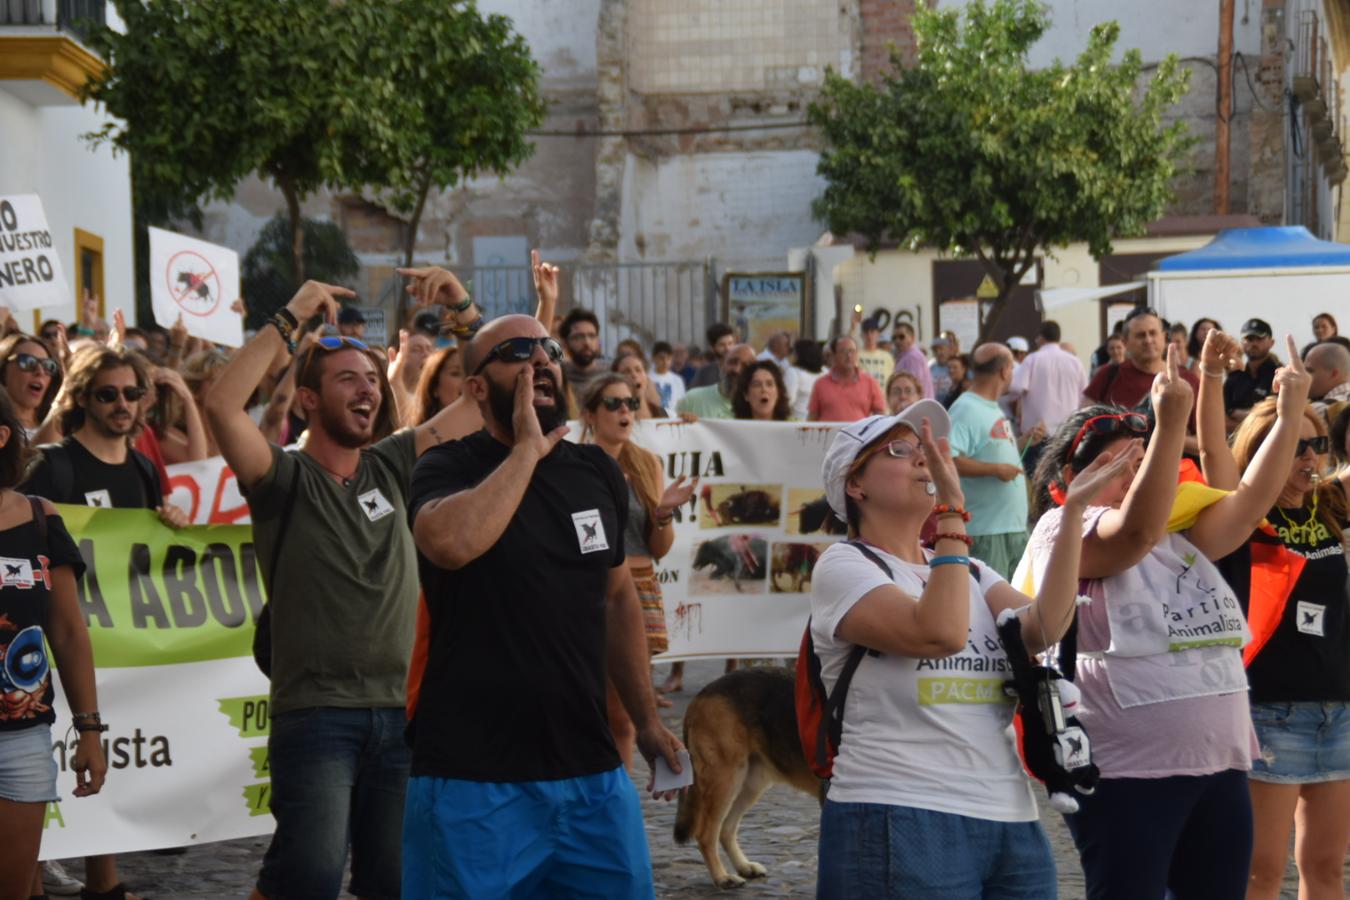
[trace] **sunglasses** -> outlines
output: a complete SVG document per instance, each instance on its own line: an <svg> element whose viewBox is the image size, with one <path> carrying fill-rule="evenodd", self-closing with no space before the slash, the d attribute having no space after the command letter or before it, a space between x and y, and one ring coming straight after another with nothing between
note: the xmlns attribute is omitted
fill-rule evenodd
<svg viewBox="0 0 1350 900"><path fill-rule="evenodd" d="M61 371L60 364L55 360L48 358L42 358L26 353L18 353L11 358L20 371L28 373L34 372L41 368L52 378L57 377Z"/></svg>
<svg viewBox="0 0 1350 900"><path fill-rule="evenodd" d="M1089 434L1104 435L1110 434L1122 428L1139 435L1146 435L1149 430L1149 418L1141 413L1128 412L1116 414L1110 414L1091 417L1083 423L1072 442L1068 453L1071 459L1076 453L1082 440Z"/></svg>
<svg viewBox="0 0 1350 900"><path fill-rule="evenodd" d="M615 412L626 406L632 412L639 411L641 404L641 399L634 397L621 398L619 397L604 397L599 400L604 408L611 412Z"/></svg>
<svg viewBox="0 0 1350 900"><path fill-rule="evenodd" d="M138 402L147 394L147 388L139 386L127 386L120 389L111 385L106 385L91 392L91 397L100 404L110 404L116 402L119 395L130 403Z"/></svg>
<svg viewBox="0 0 1350 900"><path fill-rule="evenodd" d="M1316 454L1320 455L1328 453L1330 442L1328 436L1321 435L1308 439L1300 439L1297 444L1295 456L1300 458L1310 446Z"/></svg>
<svg viewBox="0 0 1350 900"><path fill-rule="evenodd" d="M492 347L478 365L472 374L479 375L487 365L495 360L506 362L524 362L532 358L536 347L542 347L551 362L561 361L563 354L562 345L550 337L514 337L506 340Z"/></svg>
<svg viewBox="0 0 1350 900"><path fill-rule="evenodd" d="M314 347L306 357L297 380L297 384L303 384L309 367L318 351L331 352L348 347L360 350L364 352L369 352L369 346L361 340L348 336L330 336L319 338L315 343Z"/></svg>

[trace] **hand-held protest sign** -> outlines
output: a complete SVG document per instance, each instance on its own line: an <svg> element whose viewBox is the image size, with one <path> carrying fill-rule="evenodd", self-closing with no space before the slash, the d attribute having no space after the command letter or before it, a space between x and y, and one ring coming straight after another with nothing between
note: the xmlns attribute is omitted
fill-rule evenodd
<svg viewBox="0 0 1350 900"><path fill-rule="evenodd" d="M181 316L190 335L228 346L239 347L243 342L243 324L241 315L232 309L235 300L241 298L238 254L230 249L151 226L149 230L151 246L150 273L153 310L158 323L168 328Z"/></svg>
<svg viewBox="0 0 1350 900"><path fill-rule="evenodd" d="M73 299L58 257L39 197L31 194L0 197L0 304L14 311L68 305Z"/></svg>

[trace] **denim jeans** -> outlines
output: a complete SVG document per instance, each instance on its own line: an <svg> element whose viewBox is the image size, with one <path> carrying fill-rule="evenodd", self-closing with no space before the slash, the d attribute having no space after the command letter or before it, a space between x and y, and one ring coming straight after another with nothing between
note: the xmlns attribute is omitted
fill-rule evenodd
<svg viewBox="0 0 1350 900"><path fill-rule="evenodd" d="M340 894L349 843L352 851L351 894L374 900L400 897L401 835L405 792L412 757L403 737L406 722L403 708L352 709L324 707L292 711L272 717L268 747L271 776L271 809L277 824L258 879L258 889L271 900L336 898Z"/></svg>
<svg viewBox="0 0 1350 900"><path fill-rule="evenodd" d="M1057 890L1056 873L1050 846L1038 822L1001 822L902 806L865 803L838 803L828 800L822 810L817 890L819 900L914 897L926 900L1054 900Z"/></svg>

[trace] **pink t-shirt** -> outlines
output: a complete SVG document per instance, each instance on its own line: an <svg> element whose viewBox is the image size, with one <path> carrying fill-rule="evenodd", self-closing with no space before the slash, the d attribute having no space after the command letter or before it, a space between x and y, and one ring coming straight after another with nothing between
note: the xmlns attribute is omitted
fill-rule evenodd
<svg viewBox="0 0 1350 900"><path fill-rule="evenodd" d="M1077 675L1076 682L1083 695L1077 715L1091 742L1093 759L1105 778L1160 778L1181 775L1203 775L1231 769L1247 771L1260 749L1251 722L1247 691L1158 702L1124 709L1117 702L1107 678L1103 660L1087 655L1105 651L1112 643L1104 588L1100 578L1080 582L1080 588L1093 602L1078 607L1079 622ZM1063 513L1058 507L1046 513L1035 526L1026 551L1033 559L1047 560ZM1083 530L1085 538L1094 532L1109 507L1094 507L1085 512Z"/></svg>
<svg viewBox="0 0 1350 900"><path fill-rule="evenodd" d="M832 422L854 422L869 415L887 412L879 384L867 373L859 370L852 380L838 380L832 372L824 372L814 383L809 404L809 415L812 420Z"/></svg>

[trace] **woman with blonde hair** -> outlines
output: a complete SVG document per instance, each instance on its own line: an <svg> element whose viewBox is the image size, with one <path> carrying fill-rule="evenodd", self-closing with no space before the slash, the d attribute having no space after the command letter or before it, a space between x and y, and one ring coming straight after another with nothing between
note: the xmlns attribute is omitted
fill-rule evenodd
<svg viewBox="0 0 1350 900"><path fill-rule="evenodd" d="M673 519L675 510L687 503L697 485L697 477L686 485L683 475L668 487L664 487L660 458L633 442L632 435L642 403L632 382L621 374L607 373L594 380L582 402L583 439L597 444L619 463L629 487L628 513L623 534L625 556L643 608L649 655L664 652L668 647L665 613L653 563L668 552L674 541ZM609 721L615 741L626 766L631 766L636 733L611 682L608 688Z"/></svg>
<svg viewBox="0 0 1350 900"><path fill-rule="evenodd" d="M896 369L886 381L883 392L890 415L896 415L923 397L923 389L917 378L911 373L902 369Z"/></svg>

